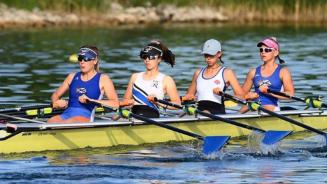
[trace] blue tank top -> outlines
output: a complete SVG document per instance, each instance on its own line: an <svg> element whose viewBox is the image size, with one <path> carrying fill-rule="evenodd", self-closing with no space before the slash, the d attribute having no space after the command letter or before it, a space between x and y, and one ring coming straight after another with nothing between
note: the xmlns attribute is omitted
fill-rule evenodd
<svg viewBox="0 0 327 184"><path fill-rule="evenodd" d="M68 106L71 107L76 107L86 109L88 109L91 113L95 106L94 104L86 104L80 103L78 99L81 95L85 94L87 96L92 99L100 99L101 91L99 85L101 73L97 73L93 78L87 81L82 81L81 76L81 72L79 72L75 74L69 89L69 101Z"/></svg>
<svg viewBox="0 0 327 184"><path fill-rule="evenodd" d="M273 74L268 77L263 77L261 74L261 66L257 67L255 73L255 75L253 79L253 83L255 88L255 92L259 94L259 100L262 106L263 105L271 105L278 106L278 98L276 98L268 94L265 94L259 91L259 87L262 85L267 85L269 88L270 89L277 91L281 91L283 84L280 78L280 71L282 68L281 64L280 66L279 64L278 66L273 73Z"/></svg>

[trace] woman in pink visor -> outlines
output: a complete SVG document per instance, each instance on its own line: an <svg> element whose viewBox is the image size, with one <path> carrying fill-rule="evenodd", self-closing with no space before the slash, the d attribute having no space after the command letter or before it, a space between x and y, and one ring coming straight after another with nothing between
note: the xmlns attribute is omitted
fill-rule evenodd
<svg viewBox="0 0 327 184"><path fill-rule="evenodd" d="M286 99L283 97L279 96L269 93L268 94L268 89L276 91L282 91L290 95L294 95L294 88L292 79L291 74L287 67L281 65L286 62L280 58L280 47L278 42L276 38L272 37L268 37L259 42L257 45L259 48L260 57L263 62L263 64L254 69L250 70L242 87L244 91L247 95L246 96L247 99L253 99L257 101L265 108L272 111L280 111L279 103L279 99ZM241 112L245 112L249 109L245 105L241 110ZM254 85L255 92L249 92ZM275 62L277 58L279 60L279 64Z"/></svg>

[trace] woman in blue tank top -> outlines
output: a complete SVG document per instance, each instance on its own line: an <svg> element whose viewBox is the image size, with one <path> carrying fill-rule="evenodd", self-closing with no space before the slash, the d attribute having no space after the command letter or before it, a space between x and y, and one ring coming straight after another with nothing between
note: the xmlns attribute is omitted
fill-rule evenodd
<svg viewBox="0 0 327 184"><path fill-rule="evenodd" d="M49 123L59 123L84 122L88 122L93 121L95 108L95 104L87 103L88 100L91 100L114 107L118 107L119 105L118 99L113 83L108 75L102 74L99 71L99 53L97 47L93 46L82 46L79 51L78 56L80 71L76 73L70 73L59 88L54 92L51 98L53 106L53 108L67 108L61 115L57 115L53 117L48 120ZM69 90L69 98L68 102L60 98ZM108 100L101 100L104 93L107 96Z"/></svg>
<svg viewBox="0 0 327 184"><path fill-rule="evenodd" d="M246 98L249 99L254 99L260 103L265 108L272 111L280 111L279 103L279 99L286 99L275 94L268 93L268 88L277 91L283 91L290 95L294 95L294 88L292 79L290 71L285 67L281 65L285 61L279 58L280 50L279 44L275 37L269 37L264 39L257 44L257 47L259 47L260 56L263 64L254 69L251 69L248 74L244 84L243 85L243 90L247 93ZM248 111L248 109L245 105L240 112L244 112ZM255 92L249 92L254 85ZM277 58L280 64L275 63Z"/></svg>

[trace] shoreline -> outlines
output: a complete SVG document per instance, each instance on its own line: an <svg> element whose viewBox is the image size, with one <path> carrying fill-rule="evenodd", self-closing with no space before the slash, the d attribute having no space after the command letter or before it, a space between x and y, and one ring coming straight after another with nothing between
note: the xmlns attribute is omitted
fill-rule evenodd
<svg viewBox="0 0 327 184"><path fill-rule="evenodd" d="M300 12L288 13L282 12L280 7L273 7L265 12L261 12L257 10L246 11L240 8L230 7L219 7L221 8L195 6L191 7L178 7L171 5L162 5L155 7L133 7L125 8L116 3L112 3L111 8L104 12L97 12L93 11L87 14L83 13L66 12L58 11L42 11L36 8L31 11L9 7L3 4L0 4L0 28L21 27L41 27L64 26L90 25L95 26L110 26L133 25L143 25L169 23L176 23L180 24L187 23L196 23L200 24L211 23L235 23L240 24L263 23L270 23L309 24L323 25L327 23L327 17L323 13L320 17L316 16L319 12L315 12L310 11L305 14ZM322 7L320 11L325 10Z"/></svg>

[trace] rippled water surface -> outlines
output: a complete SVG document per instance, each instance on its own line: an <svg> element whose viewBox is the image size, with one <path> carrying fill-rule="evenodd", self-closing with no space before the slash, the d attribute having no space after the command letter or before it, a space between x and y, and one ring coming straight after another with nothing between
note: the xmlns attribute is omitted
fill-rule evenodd
<svg viewBox="0 0 327 184"><path fill-rule="evenodd" d="M100 48L101 60L101 70L112 78L118 93L122 97L131 73L144 70L143 64L137 56L140 50L149 40L159 39L165 42L176 55L176 66L171 68L163 62L160 67L161 71L174 77L181 94L184 94L190 82L195 69L204 65L204 60L200 53L201 44L207 39L212 38L219 39L222 43L225 65L234 69L242 84L249 69L255 67L261 63L256 45L259 40L266 36L274 35L279 39L282 51L281 57L285 60L292 73L297 96L318 95L327 96L327 27L293 26L252 26L206 25L198 26L194 25L178 26L167 25L163 27L149 27L93 28L89 27L65 29L61 28L0 30L0 45L0 105L49 102L51 94L71 71L79 71L78 63L68 62L68 55L77 52L79 47L85 44L95 44ZM273 155L262 155L250 153L248 147L236 142L227 146L219 157L214 159L208 159L200 157L191 145L159 145L136 148L131 151L122 151L118 153L113 153L107 149L96 151L85 150L72 152L46 153L15 156L11 157L5 156L0 157L0 182L11 183L153 183L311 183L327 183L325 177L327 170L326 149L318 149L320 139L310 134L305 134L293 139L289 138L281 144L281 151Z"/></svg>

